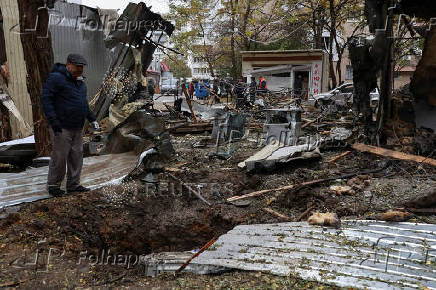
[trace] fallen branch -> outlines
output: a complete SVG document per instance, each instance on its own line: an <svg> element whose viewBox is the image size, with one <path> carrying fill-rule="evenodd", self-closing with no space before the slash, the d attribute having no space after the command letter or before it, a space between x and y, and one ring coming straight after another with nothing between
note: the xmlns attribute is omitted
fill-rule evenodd
<svg viewBox="0 0 436 290"><path fill-rule="evenodd" d="M385 157L390 157L396 159L408 161L412 161L414 162L428 164L434 166L436 166L436 160L431 158L428 158L420 156L408 154L401 152L391 150L379 147L367 145L359 143L356 143L352 145L352 149L362 152L366 152Z"/></svg>
<svg viewBox="0 0 436 290"><path fill-rule="evenodd" d="M193 259L200 255L203 252L208 249L211 245L215 243L216 239L214 236L208 243L207 243L196 253L181 266L180 268L175 271L175 275L177 275L187 267Z"/></svg>
<svg viewBox="0 0 436 290"><path fill-rule="evenodd" d="M331 158L328 162L331 163L337 162L339 160L351 154L353 152L351 151L347 151L335 157Z"/></svg>
<svg viewBox="0 0 436 290"><path fill-rule="evenodd" d="M269 208L263 208L262 210L265 212L270 214L282 220L287 221L291 221L291 218L287 216L273 210Z"/></svg>
<svg viewBox="0 0 436 290"><path fill-rule="evenodd" d="M387 168L388 164L386 166L377 169L359 172L331 177L323 179L319 179L301 183L302 184L297 184L289 185L277 188L257 191L240 196L235 196L228 199L225 201L230 202L251 197L254 197L278 191L291 190L298 190L304 187L329 181L339 179L345 179L354 177L358 175L362 175L379 172Z"/></svg>
<svg viewBox="0 0 436 290"><path fill-rule="evenodd" d="M314 206L312 206L310 207L299 216L296 220L296 221L300 221L306 218L311 212L313 210L317 207Z"/></svg>

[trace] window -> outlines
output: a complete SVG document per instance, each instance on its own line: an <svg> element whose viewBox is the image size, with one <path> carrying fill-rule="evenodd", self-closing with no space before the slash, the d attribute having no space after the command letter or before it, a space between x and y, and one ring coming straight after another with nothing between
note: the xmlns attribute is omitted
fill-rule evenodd
<svg viewBox="0 0 436 290"><path fill-rule="evenodd" d="M202 62L202 58L200 57L194 57L194 63L201 63Z"/></svg>
<svg viewBox="0 0 436 290"><path fill-rule="evenodd" d="M351 65L347 65L346 67L345 78L346 80L350 80L353 79L353 70Z"/></svg>
<svg viewBox="0 0 436 290"><path fill-rule="evenodd" d="M345 86L340 90L344 93L352 93L354 90L353 86L351 83L350 85Z"/></svg>
<svg viewBox="0 0 436 290"><path fill-rule="evenodd" d="M194 68L194 74L199 74L200 73L199 68Z"/></svg>

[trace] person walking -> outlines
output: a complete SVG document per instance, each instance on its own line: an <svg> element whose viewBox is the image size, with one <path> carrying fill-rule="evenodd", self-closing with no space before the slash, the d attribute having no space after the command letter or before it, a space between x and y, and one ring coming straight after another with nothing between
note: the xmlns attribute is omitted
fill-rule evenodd
<svg viewBox="0 0 436 290"><path fill-rule="evenodd" d="M250 100L250 101L253 105L255 101L255 99L257 84L255 77L252 77L252 81L251 81L249 90Z"/></svg>
<svg viewBox="0 0 436 290"><path fill-rule="evenodd" d="M44 114L50 126L50 133L52 145L52 149L47 182L48 193L53 196L59 196L65 194L65 191L59 189L67 171L66 191L70 193L75 192L85 192L90 190L80 184L80 179L83 163L83 129L86 118L90 122L94 130L99 130L99 125L94 114L90 109L87 99L87 88L84 82L83 70L87 63L84 57L78 54L68 55L66 64L56 63L53 69L49 75L44 85L41 100L43 107Z"/></svg>
<svg viewBox="0 0 436 290"><path fill-rule="evenodd" d="M195 86L192 80L189 84L188 89L190 99L193 99L195 88Z"/></svg>

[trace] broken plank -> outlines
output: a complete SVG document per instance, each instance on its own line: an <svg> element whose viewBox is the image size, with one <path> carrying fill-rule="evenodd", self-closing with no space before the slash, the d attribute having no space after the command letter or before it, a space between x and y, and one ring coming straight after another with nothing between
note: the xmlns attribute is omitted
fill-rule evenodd
<svg viewBox="0 0 436 290"><path fill-rule="evenodd" d="M303 124L301 128L303 129L304 128L316 122L318 120L316 119L314 120L309 120L307 123Z"/></svg>
<svg viewBox="0 0 436 290"><path fill-rule="evenodd" d="M170 132L173 133L191 133L208 131L212 131L213 127L213 124L211 123L193 123L189 124L183 125L179 125L169 129Z"/></svg>
<svg viewBox="0 0 436 290"><path fill-rule="evenodd" d="M434 166L436 166L436 160L431 158L428 158L420 156L408 154L401 152L396 151L383 148L359 143L356 143L352 145L352 149L362 152L366 152L385 157L389 157L400 160L417 162L418 163L422 163Z"/></svg>
<svg viewBox="0 0 436 290"><path fill-rule="evenodd" d="M306 186L311 185L317 184L333 180L340 179L344 179L351 178L358 175L362 175L366 174L379 172L387 168L385 167L370 170L366 171L358 172L337 176L321 179L314 180L306 182L300 183L302 184L289 185L277 188L271 189L267 189L250 193L240 196L235 196L227 199L226 201L229 202L246 198L259 196L265 194L274 192L279 191L294 189L298 190Z"/></svg>
<svg viewBox="0 0 436 290"><path fill-rule="evenodd" d="M181 84L181 87L183 92L185 96L186 101L189 107L193 121L196 122L197 122L197 119L195 114L193 110L192 104L187 90L185 84Z"/></svg>
<svg viewBox="0 0 436 290"><path fill-rule="evenodd" d="M327 178L325 179L321 179L304 182L300 184L290 185L272 189L268 189L254 192L250 193L240 196L235 196L227 199L227 202L229 202L246 198L253 197L254 197L268 193L293 189L296 188L301 188L305 186L312 185L332 180L332 178Z"/></svg>
<svg viewBox="0 0 436 290"><path fill-rule="evenodd" d="M214 237L207 243L196 253L188 260L178 269L176 270L175 275L177 275L182 271L190 264L192 260L198 256L206 250L216 242L216 238Z"/></svg>
<svg viewBox="0 0 436 290"><path fill-rule="evenodd" d="M263 208L262 210L265 212L270 214L284 221L291 221L291 218L278 212L273 210L269 208Z"/></svg>
<svg viewBox="0 0 436 290"><path fill-rule="evenodd" d="M345 151L345 152L341 154L330 159L328 162L331 163L337 162L339 160L351 154L353 152L351 151Z"/></svg>

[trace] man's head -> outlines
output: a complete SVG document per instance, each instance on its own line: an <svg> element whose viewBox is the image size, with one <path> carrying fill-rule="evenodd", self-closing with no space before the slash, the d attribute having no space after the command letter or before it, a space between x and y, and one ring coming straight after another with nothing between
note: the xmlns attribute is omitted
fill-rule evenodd
<svg viewBox="0 0 436 290"><path fill-rule="evenodd" d="M84 66L88 65L86 59L82 56L78 54L70 54L69 56L68 54L66 66L68 70L74 78L77 78L82 76L83 74Z"/></svg>

